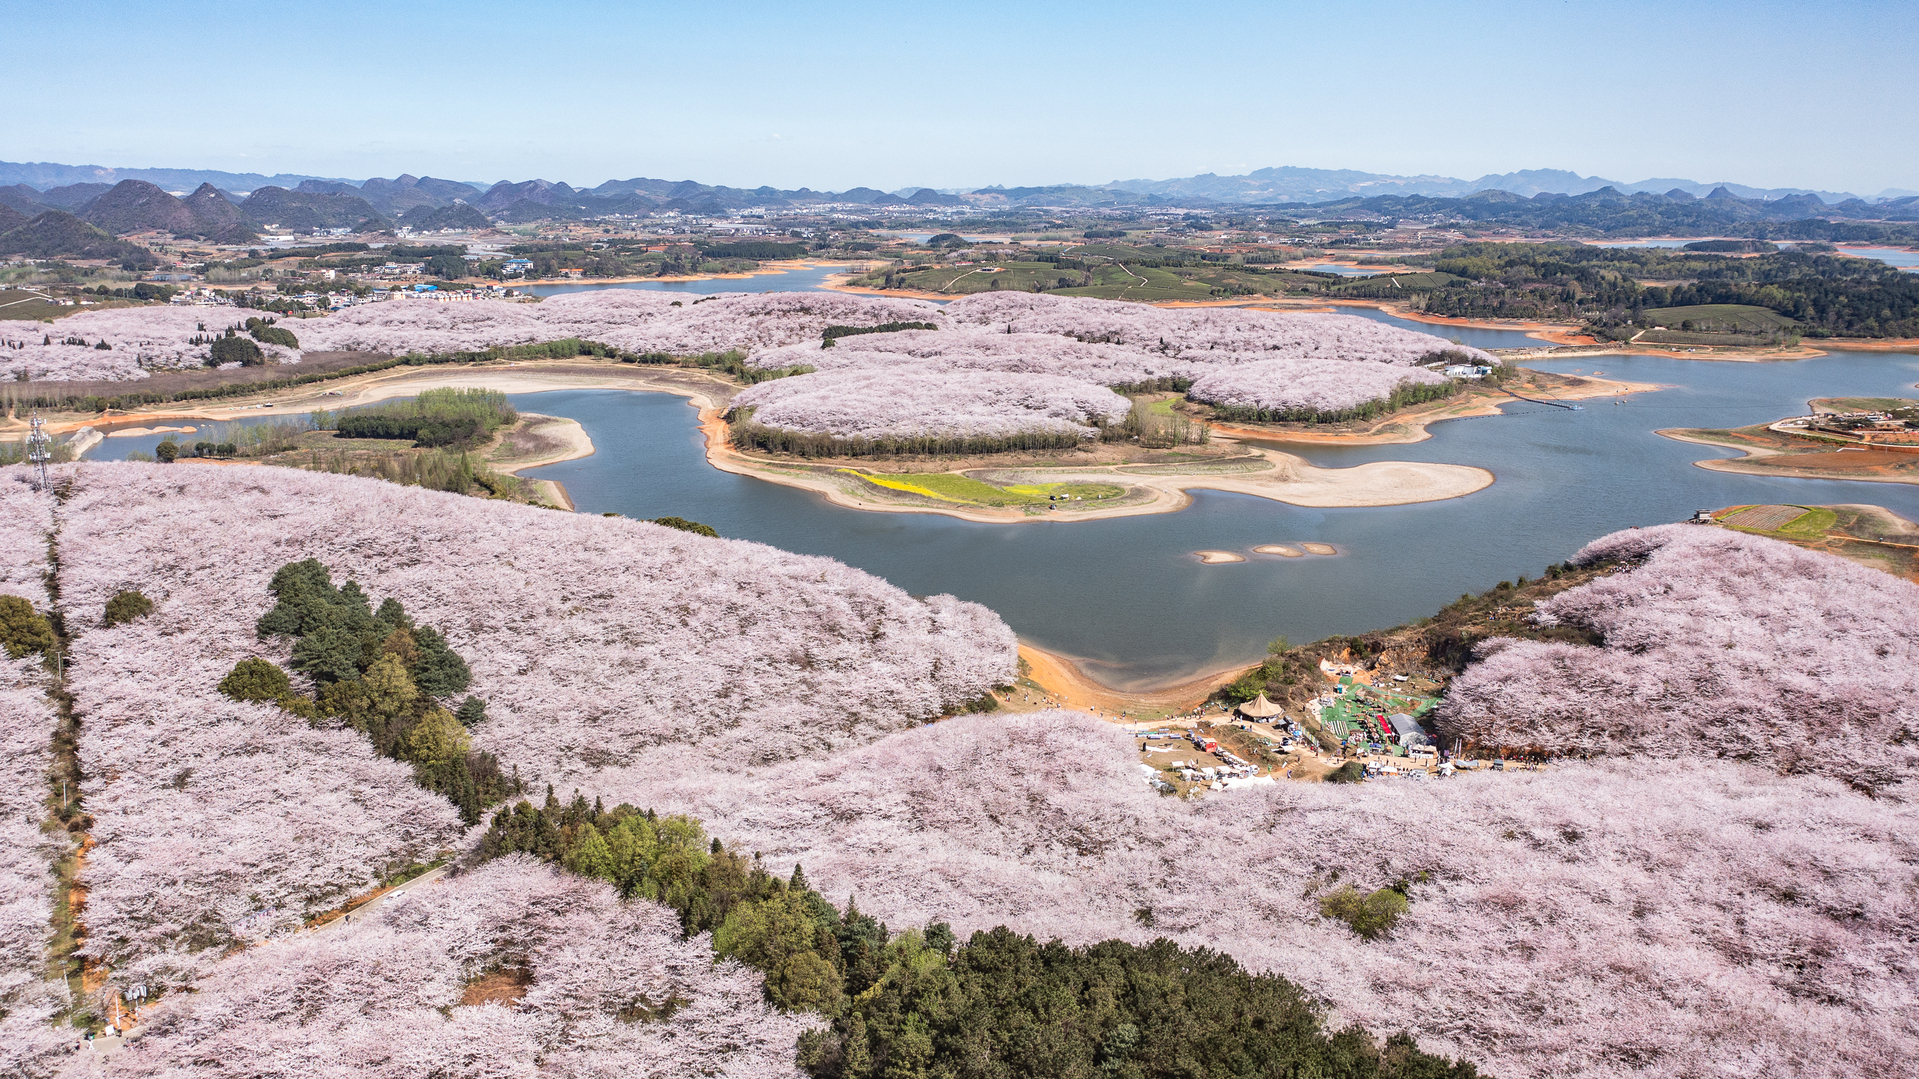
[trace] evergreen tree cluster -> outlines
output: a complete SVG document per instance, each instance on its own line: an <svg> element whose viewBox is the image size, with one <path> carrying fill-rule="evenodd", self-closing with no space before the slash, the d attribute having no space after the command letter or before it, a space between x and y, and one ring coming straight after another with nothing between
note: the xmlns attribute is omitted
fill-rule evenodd
<svg viewBox="0 0 1919 1079"><path fill-rule="evenodd" d="M414 439L419 447L466 446L519 419L503 392L481 389L442 388L424 391L414 400L392 402L346 413L337 420L336 435L345 438Z"/></svg>
<svg viewBox="0 0 1919 1079"><path fill-rule="evenodd" d="M765 974L768 1000L784 1009L837 1014L885 973L880 958L889 937L885 925L859 912L850 898L843 913L808 885L800 866L785 880L705 835L699 822L682 816L664 817L623 804L610 811L577 795L564 805L549 790L544 805L536 808L527 800L497 812L477 851L483 861L514 852L526 852L580 874L610 882L624 897L654 900L678 912L685 934L712 933L716 955L735 958Z"/></svg>
<svg viewBox="0 0 1919 1079"><path fill-rule="evenodd" d="M1074 948L1000 928L976 934L958 949L931 934L901 933L884 950L885 974L826 1030L809 1031L800 1038L800 1064L814 1079L876 1079L893 1076L988 1077L1153 1077L1326 1076L1407 1079L1471 1079L1479 1074L1473 1064L1424 1053L1407 1033L1396 1034L1381 1046L1357 1025L1329 1032L1319 1009L1302 989L1278 975L1249 973L1227 954L1181 947L1163 938L1141 947L1115 940Z"/></svg>
<svg viewBox="0 0 1919 1079"><path fill-rule="evenodd" d="M832 1023L800 1038L798 1062L815 1079L911 1077L1111 1076L1115 1077L1310 1076L1473 1079L1475 1066L1424 1053L1405 1033L1378 1044L1359 1026L1329 1032L1318 1004L1281 976L1250 974L1228 955L1159 940L1142 947L1113 940L1076 949L997 928L961 943L944 922L895 935L849 900L842 912L809 885L800 866L785 880L708 836L698 821L622 805L610 810L577 794L564 804L549 789L542 807L525 800L498 811L475 854L482 861L521 851L613 885L624 898L654 900L676 911L687 936L710 931L716 956L736 959L764 974L767 999L786 1010L819 1012Z"/></svg>
<svg viewBox="0 0 1919 1079"><path fill-rule="evenodd" d="M312 699L297 694L279 667L258 657L239 662L218 687L223 694L238 700L269 700L314 722L337 720L362 732L384 756L412 763L418 783L452 800L468 825L480 822L483 810L517 790L517 783L504 775L494 754L473 749L466 729L484 718L484 702L468 696L456 714L440 702L466 690L472 678L467 664L432 626L415 624L398 601L388 597L376 609L355 581L336 587L326 566L313 558L283 566L269 584L277 604L255 624L259 638L292 637L291 668L310 677L316 690Z"/></svg>

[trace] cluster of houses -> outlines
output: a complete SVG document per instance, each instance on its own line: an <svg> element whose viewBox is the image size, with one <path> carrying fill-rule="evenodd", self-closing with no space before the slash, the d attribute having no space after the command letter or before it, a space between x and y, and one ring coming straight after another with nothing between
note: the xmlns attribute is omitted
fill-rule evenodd
<svg viewBox="0 0 1919 1079"><path fill-rule="evenodd" d="M1874 444L1919 444L1919 429L1911 422L1888 411L1850 411L1818 414L1787 418L1769 426L1778 433L1805 434L1816 432Z"/></svg>

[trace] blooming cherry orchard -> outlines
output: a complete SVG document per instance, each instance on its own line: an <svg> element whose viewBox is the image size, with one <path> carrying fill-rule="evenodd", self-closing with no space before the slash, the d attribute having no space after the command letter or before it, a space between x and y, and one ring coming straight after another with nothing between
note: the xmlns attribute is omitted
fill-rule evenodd
<svg viewBox="0 0 1919 1079"><path fill-rule="evenodd" d="M1552 598L1535 618L1585 627L1604 635L1599 648L1544 642L1487 641L1484 658L1456 681L1440 714L1440 735L1490 747L1539 747L1563 755L1622 754L1743 759L1781 772L1826 774L1868 791L1891 791L1913 780L1919 756L1919 587L1837 557L1719 528L1673 525L1617 533L1587 546L1574 562L1630 559L1638 564Z"/></svg>
<svg viewBox="0 0 1919 1079"><path fill-rule="evenodd" d="M299 325L301 343L311 350L370 351L396 355L465 352L571 338L590 340L632 353L663 352L677 355L777 347L820 338L827 325L931 320L938 307L919 301L884 300L827 293L718 294L702 299L645 290L603 289L550 298L536 304L495 301L444 303L411 299L359 306Z"/></svg>
<svg viewBox="0 0 1919 1079"><path fill-rule="evenodd" d="M0 379L25 378L58 381L97 380L118 381L145 379L152 370L202 368L209 361L210 339L257 313L238 308L132 307L80 313L49 323L33 321L0 321ZM259 342L259 349L279 363L299 363L301 351ZM297 325L304 345L306 321Z"/></svg>
<svg viewBox="0 0 1919 1079"><path fill-rule="evenodd" d="M1298 359L1277 359L1214 369L1197 378L1188 392L1193 399L1223 407L1277 414L1341 412L1383 398L1408 385L1444 385L1448 379L1425 368L1351 363L1332 364Z"/></svg>
<svg viewBox="0 0 1919 1079"><path fill-rule="evenodd" d="M1415 1034L1424 1048L1466 1056L1501 1077L1910 1074L1919 1045L1919 812L1904 798L1902 742L1911 696L1913 586L1828 556L1721 530L1676 526L1607 536L1578 557L1629 564L1550 603L1541 614L1603 632L1597 649L1506 643L1461 676L1444 721L1492 741L1520 728L1602 756L1541 772L1229 790L1198 803L1159 797L1140 780L1132 739L1105 722L1073 713L935 719L1014 674L1014 640L992 612L944 596L920 601L840 563L628 521L571 515L346 477L258 467L63 465L74 489L56 510L24 509L16 539L54 527L96 848L88 859L87 947L124 979L179 985L112 1068L150 1075L245 1067L264 1052L284 1075L429 1073L556 1074L790 1074L800 1020L765 1008L754 976L679 935L671 913L512 857L439 885L420 885L381 913L311 936L288 934L300 914L457 835L451 808L350 732L312 728L267 706L228 702L210 689L237 659L284 647L251 636L275 568L309 556L441 630L470 665L489 714L473 735L532 786L698 817L719 837L902 929L945 920L962 933L998 926L1075 943L1166 936L1290 978L1330 1005L1336 1022ZM1396 885L1411 903L1392 931L1370 940L1321 913L1324 896ZM518 1006L460 1002L472 978L491 969L531 974ZM124 587L154 598L153 614L109 630L98 613ZM1714 695L1732 696L1752 719L1742 734ZM23 589L34 571L31 552L0 583Z"/></svg>
<svg viewBox="0 0 1919 1079"><path fill-rule="evenodd" d="M64 987L49 981L46 959L54 884L52 862L63 853L58 840L40 831L47 814L48 776L52 760L52 740L60 719L50 698L51 678L37 654L13 659L0 650L0 1075L29 1074L66 1042L47 1022L62 999ZM39 611L47 609L45 538L51 527L52 495L31 490L25 468L0 469L0 594L25 598Z"/></svg>
<svg viewBox="0 0 1919 1079"><path fill-rule="evenodd" d="M1063 376L1102 386L1126 386L1170 378L1194 377L1200 367L1160 352L1102 343L1088 343L1053 334L996 332L969 326L939 330L910 330L842 337L827 349L817 341L754 352L750 361L755 368L774 370L795 366L810 366L823 373L844 370L904 370L934 372L992 371Z"/></svg>
<svg viewBox="0 0 1919 1079"><path fill-rule="evenodd" d="M76 489L59 511L63 596L74 641L69 684L84 721L81 750L97 846L87 862L89 950L129 978L186 978L231 944L281 933L370 885L388 869L432 855L460 834L451 805L414 785L409 767L377 757L357 731L314 728L271 705L228 701L214 689L233 664L254 654L283 661L285 643L256 641L253 624L273 603L265 586L279 566L311 556L439 629L474 669L473 692L490 702L476 739L531 784L583 785L600 771L710 768L716 738L739 763L768 762L864 743L950 711L1014 676L1014 637L991 611L941 595L921 601L842 563L635 522L569 515L356 478L265 467L222 468L118 463L69 467ZM100 623L106 599L133 587L156 602L152 616L110 628Z"/></svg>
<svg viewBox="0 0 1919 1079"><path fill-rule="evenodd" d="M1731 761L1641 761L1562 765L1547 772L1468 776L1440 783L1293 784L1220 794L1198 805L1157 796L1140 781L1129 737L1091 716L1054 714L962 717L820 760L796 761L744 777L650 777L618 797L702 815L711 831L781 867L799 861L814 886L900 928L944 919L964 934L997 925L1073 943L1163 936L1228 952L1252 968L1280 973L1330 1001L1338 1018L1382 1031L1409 1029L1426 1049L1464 1054L1499 1076L1716 1075L1735 1060L1739 1074L1826 1076L1909 1073L1919 996L1919 915L1910 888L1919 816L1905 803L1876 802L1819 777L1784 777ZM1367 891L1406 880L1411 909L1390 935L1370 941L1319 915L1318 899L1348 883Z"/></svg>
<svg viewBox="0 0 1919 1079"><path fill-rule="evenodd" d="M1276 312L1239 308L1163 308L1132 302L1009 292L989 292L949 303L944 314L955 323L978 325L997 332L1047 334L1158 351L1196 362L1208 362L1207 353L1277 353L1267 358L1375 362L1402 365L1418 364L1439 351L1453 350L1486 363L1490 355L1429 335L1358 317L1332 314Z"/></svg>
<svg viewBox="0 0 1919 1079"><path fill-rule="evenodd" d="M978 371L1046 375L1110 388L1191 384L1189 397L1222 407L1311 417L1350 411L1414 385L1446 386L1447 378L1417 365L1449 350L1491 363L1491 356L1428 335L1350 316L1214 309L1172 310L1115 301L990 292L955 302L939 314L954 327L841 337L830 348L813 341L756 352L749 362L762 371L809 365L818 371L755 386L736 401L743 405L778 399L807 402L805 408L763 409L753 417L757 424L801 432L852 436L864 426L882 430L891 438L950 433L980 410L980 394L967 388L987 384ZM1054 430L1046 410L996 408L994 434ZM910 389L897 379L909 371L945 380L945 408L939 383L926 381ZM863 384L846 377L856 369L891 377Z"/></svg>
<svg viewBox="0 0 1919 1079"><path fill-rule="evenodd" d="M263 1060L287 1079L341 1075L414 1079L423 1075L596 1077L694 1075L756 1079L795 1076L794 1044L810 1017L782 1014L763 1000L760 975L730 960L715 963L707 936L682 940L674 912L646 900L621 903L611 888L514 855L448 880L418 885L404 898L349 924L252 949L219 963L190 993L170 997L149 1016L142 1036L112 1061L112 1074L132 1076L259 1076ZM527 984L519 1001L462 1002L468 985L489 972L518 972Z"/></svg>
<svg viewBox="0 0 1919 1079"><path fill-rule="evenodd" d="M975 437L1003 437L1034 431L1095 437L1098 423L1123 423L1132 405L1129 399L1100 386L1061 376L972 371L916 371L858 369L785 378L759 383L733 398L732 408L753 410L753 421L764 426L846 438L880 439L932 435Z"/></svg>

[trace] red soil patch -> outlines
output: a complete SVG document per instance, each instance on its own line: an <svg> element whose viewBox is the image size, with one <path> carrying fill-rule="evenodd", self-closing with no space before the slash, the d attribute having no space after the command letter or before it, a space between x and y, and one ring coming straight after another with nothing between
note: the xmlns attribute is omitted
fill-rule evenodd
<svg viewBox="0 0 1919 1079"><path fill-rule="evenodd" d="M1860 468L1912 464L1914 459L1911 455L1893 451L1836 451L1786 455L1773 458L1770 463L1777 467L1807 467L1827 469L1842 468Z"/></svg>
<svg viewBox="0 0 1919 1079"><path fill-rule="evenodd" d="M533 980L531 971L521 968L508 968L484 974L467 985L460 1000L460 1005L474 1005L492 1003L510 1007L519 1003L524 997Z"/></svg>

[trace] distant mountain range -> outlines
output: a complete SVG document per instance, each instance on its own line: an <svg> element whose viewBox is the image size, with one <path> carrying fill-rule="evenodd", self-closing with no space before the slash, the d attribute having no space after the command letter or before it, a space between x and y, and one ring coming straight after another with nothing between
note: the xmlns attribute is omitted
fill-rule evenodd
<svg viewBox="0 0 1919 1079"><path fill-rule="evenodd" d="M1486 175L1471 181L1433 175L1403 176L1352 171L1283 167L1262 169L1240 176L1218 176L1213 174L1166 180L1123 180L1099 186L1099 190L1181 198L1203 198L1225 203L1315 203L1359 196L1414 195L1456 198L1491 189L1530 197L1539 194L1582 194L1610 187L1624 194L1644 193L1663 194L1678 190L1701 198L1720 188L1744 198L1769 200L1811 193L1830 205L1861 197L1856 194L1796 188L1758 188L1726 181L1703 183L1687 179L1659 178L1627 183L1563 170L1545 169ZM1916 193L1904 190L1886 190L1875 198L1895 198Z"/></svg>
<svg viewBox="0 0 1919 1079"><path fill-rule="evenodd" d="M1400 177L1352 171L1273 168L1230 178L1211 175L1159 181L1120 181L1100 186L992 187L963 192L910 188L891 193L863 187L837 192L732 187L646 178L615 180L585 189L539 179L483 185L413 175L352 181L307 177L290 186L257 182L243 196L205 176L246 182L293 179L287 176L0 163L0 180L27 175L43 182L85 175L86 179L43 187L20 179L0 187L0 254L44 252L59 248L120 251L113 238L153 230L229 244L255 243L262 230L482 229L496 223L646 214L665 210L714 216L746 209L851 203L881 211L974 206L980 209L1149 206L1203 209L1257 208L1296 218L1335 216L1430 223L1482 222L1527 228L1570 229L1608 235L1754 235L1798 239L1889 239L1895 232L1852 222L1919 222L1919 196L1888 190L1872 201L1843 193L1658 179L1626 184L1554 170L1534 170L1463 181L1435 176ZM174 180L202 178L189 194L129 174L139 172Z"/></svg>
<svg viewBox="0 0 1919 1079"><path fill-rule="evenodd" d="M1580 194L1611 188L1623 194L1684 192L1701 198L1720 188L1742 198L1768 200L1811 194L1830 206L1855 199L1871 203L1919 194L1913 190L1889 188L1873 196L1799 188L1760 188L1728 181L1706 183L1680 178L1653 178L1630 183L1555 169L1525 170L1467 180L1430 174L1412 176L1286 166L1261 169L1239 176L1202 175L1161 180L1135 179L1092 184L936 189L908 187L890 193L863 186L840 192L751 188L641 178L609 181L588 189L543 180L480 182L406 176L358 180L290 174L273 175L182 169L121 169L90 165L0 162L0 187L19 184L41 193L38 203L71 209L124 180L139 180L179 195L206 185L241 196L270 186L307 194L340 194L362 198L382 215L393 217L422 205L437 209L462 200L496 216L522 199L534 207L589 208L605 213L607 204L621 202L638 211L666 208L695 212L721 212L746 206L840 202L882 206L956 206L968 201L1005 202L1017 205L1232 205L1327 202L1384 195L1460 197L1491 189L1521 195Z"/></svg>

